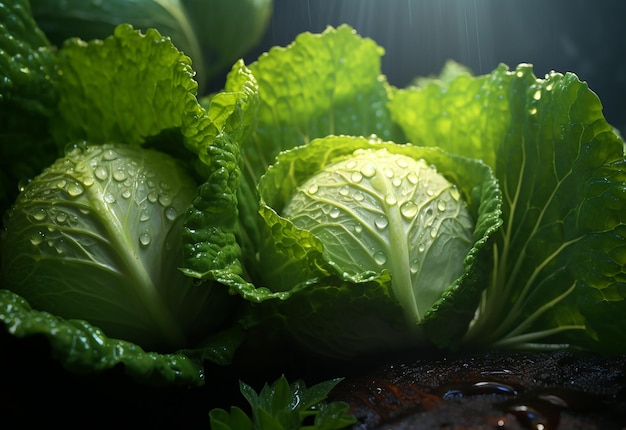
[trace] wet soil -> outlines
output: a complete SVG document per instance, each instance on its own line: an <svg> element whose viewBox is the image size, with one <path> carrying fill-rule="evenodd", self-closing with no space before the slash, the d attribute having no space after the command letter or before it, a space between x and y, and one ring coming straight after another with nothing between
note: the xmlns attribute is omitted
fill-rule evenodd
<svg viewBox="0 0 626 430"><path fill-rule="evenodd" d="M330 399L347 401L358 421L352 430L421 429L486 429L559 430L579 429L626 430L626 356L610 357L564 351L546 352L479 352L456 354L420 351L399 356L337 364L295 355L271 368L264 365L244 371L230 367L210 367L206 369L206 385L202 387L149 387L130 380L121 366L99 374L76 375L66 371L50 353L47 341L37 337L19 340L0 329L0 421L9 428L62 425L66 429L128 428L134 426L145 428L210 428L208 413L214 407L247 406L239 391L238 381L242 380L257 390L266 382L272 382L283 372L290 381L301 378L309 385L335 377L345 377L331 394Z"/></svg>
<svg viewBox="0 0 626 430"><path fill-rule="evenodd" d="M584 429L626 429L626 357L610 357L561 351L551 352L493 352L434 357L408 356L381 365L370 372L345 379L332 394L334 399L347 401L359 421L353 430L386 429L517 429L529 430Z"/></svg>

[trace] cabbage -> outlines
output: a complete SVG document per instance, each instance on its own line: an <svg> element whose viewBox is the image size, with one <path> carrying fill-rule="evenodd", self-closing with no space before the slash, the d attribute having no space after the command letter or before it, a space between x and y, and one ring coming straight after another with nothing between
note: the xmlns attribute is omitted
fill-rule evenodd
<svg viewBox="0 0 626 430"><path fill-rule="evenodd" d="M418 322L453 281L463 273L463 261L472 244L473 222L458 189L424 160L391 153L384 149L376 150L358 150L346 159L324 166L322 170L302 184L283 208L282 214L293 222L296 227L312 232L324 245L324 250L329 261L352 277L368 269L375 271L388 270L392 279L392 290L404 309L410 321Z"/></svg>
<svg viewBox="0 0 626 430"><path fill-rule="evenodd" d="M110 337L125 339L151 350L174 350L191 344L207 333L223 319L225 311L219 290L195 285L177 269L182 262L181 240L184 216L195 194L196 184L183 167L168 155L150 150L126 146L99 145L85 148L74 148L31 181L20 194L5 222L5 234L2 240L2 264L3 285L22 296L34 307L68 319L83 319L99 327Z"/></svg>
<svg viewBox="0 0 626 430"><path fill-rule="evenodd" d="M119 24L128 24L143 31L154 28L172 40L175 46L192 60L198 83L202 89L230 68L234 62L259 42L267 27L272 10L272 0L118 0L96 1L72 0L30 0L33 14L38 24L52 43L61 46L67 38L76 37L86 40L105 39Z"/></svg>

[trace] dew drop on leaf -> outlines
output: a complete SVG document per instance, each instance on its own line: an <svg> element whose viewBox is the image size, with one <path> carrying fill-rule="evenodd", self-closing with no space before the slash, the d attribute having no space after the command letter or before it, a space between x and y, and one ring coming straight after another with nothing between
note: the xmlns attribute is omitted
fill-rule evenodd
<svg viewBox="0 0 626 430"><path fill-rule="evenodd" d="M395 205L397 202L397 198L395 194L391 193L385 196L385 203L391 206Z"/></svg>
<svg viewBox="0 0 626 430"><path fill-rule="evenodd" d="M419 260L416 259L412 261L410 265L410 270L411 274L416 274L419 272L420 264Z"/></svg>
<svg viewBox="0 0 626 430"><path fill-rule="evenodd" d="M351 178L350 178L353 183L359 183L362 181L363 177L362 173L357 171L356 171L351 174Z"/></svg>
<svg viewBox="0 0 626 430"><path fill-rule="evenodd" d="M373 177L376 173L376 166L372 163L367 162L369 163L366 163L361 167L360 172L364 177L369 178Z"/></svg>
<svg viewBox="0 0 626 430"><path fill-rule="evenodd" d="M418 205L412 201L407 201L401 205L400 210L401 214L406 218L412 219L411 218L415 217L418 211Z"/></svg>
<svg viewBox="0 0 626 430"><path fill-rule="evenodd" d="M43 221L46 217L46 213L45 209L41 208L40 208L33 214L33 218L38 221Z"/></svg>
<svg viewBox="0 0 626 430"><path fill-rule="evenodd" d="M73 183L69 185L67 189L67 193L72 197L77 197L83 194L84 190L82 186L81 185L76 183Z"/></svg>
<svg viewBox="0 0 626 430"><path fill-rule="evenodd" d="M140 213L140 215L139 220L142 222L148 221L150 218L150 214L149 210L145 209L143 209Z"/></svg>
<svg viewBox="0 0 626 430"><path fill-rule="evenodd" d="M101 166L99 166L95 169L94 173L96 177L97 178L102 181L107 179L108 175L108 173L105 167Z"/></svg>
<svg viewBox="0 0 626 430"><path fill-rule="evenodd" d="M118 155L115 151L111 149L107 149L103 154L103 159L109 161L111 161L117 159Z"/></svg>
<svg viewBox="0 0 626 430"><path fill-rule="evenodd" d="M151 233L145 232L139 235L139 241L142 246L148 246L151 242L152 238L150 234Z"/></svg>
<svg viewBox="0 0 626 430"><path fill-rule="evenodd" d="M374 260L377 264L382 265L386 263L387 262L387 258L386 254L382 251L379 251L374 254Z"/></svg>
<svg viewBox="0 0 626 430"><path fill-rule="evenodd" d="M165 207L169 206L172 202L171 196L168 194L161 194L158 199L158 201L161 205Z"/></svg>
<svg viewBox="0 0 626 430"><path fill-rule="evenodd" d="M120 182L124 181L127 177L126 173L122 170L118 170L114 172L113 177L116 181Z"/></svg>
<svg viewBox="0 0 626 430"><path fill-rule="evenodd" d="M375 226L379 229L381 230L386 228L388 225L388 219L384 216L379 216L375 221Z"/></svg>
<svg viewBox="0 0 626 430"><path fill-rule="evenodd" d="M175 220L178 214L176 209L173 207L168 207L165 211L165 215L168 220L173 221Z"/></svg>

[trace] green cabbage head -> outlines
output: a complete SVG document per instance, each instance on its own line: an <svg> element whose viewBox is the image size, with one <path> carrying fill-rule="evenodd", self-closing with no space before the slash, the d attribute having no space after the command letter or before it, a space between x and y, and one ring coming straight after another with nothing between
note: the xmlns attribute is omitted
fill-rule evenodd
<svg viewBox="0 0 626 430"><path fill-rule="evenodd" d="M136 147L107 144L75 147L26 185L6 218L2 244L2 266L3 286L25 298L33 308L65 318L85 320L103 330L107 336L131 341L148 350L172 350L188 345L207 333L222 318L224 303L215 296L216 290L204 284L196 285L178 269L182 259L182 231L185 214L196 192L196 182L176 160L161 152Z"/></svg>
<svg viewBox="0 0 626 430"><path fill-rule="evenodd" d="M501 224L500 212L501 196L491 169L478 160L457 156L438 149L383 141L375 136L363 137L341 135L315 139L307 144L281 152L259 181L258 229L261 240L256 259L248 265L256 287L244 286L238 290L247 300L260 304L255 307L279 322L295 343L322 356L348 358L435 343L453 345L465 332L474 314L489 262L488 243ZM445 316L451 313L458 317L452 320Z"/></svg>
<svg viewBox="0 0 626 430"><path fill-rule="evenodd" d="M379 271L386 269L391 273L393 291L411 321L419 321L453 281L462 274L464 257L471 247L474 223L457 188L423 159L415 159L403 154L394 154L385 149L375 149L356 150L350 157L328 165L302 185L283 209L283 214L299 228L310 231L323 242L328 259L352 277L368 269Z"/></svg>

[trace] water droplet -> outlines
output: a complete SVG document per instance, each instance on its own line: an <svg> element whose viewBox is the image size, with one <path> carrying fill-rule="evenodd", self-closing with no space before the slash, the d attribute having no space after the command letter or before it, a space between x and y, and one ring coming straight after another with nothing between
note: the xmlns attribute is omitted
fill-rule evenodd
<svg viewBox="0 0 626 430"><path fill-rule="evenodd" d="M384 216L380 215L374 222L376 227L381 230L386 228L388 225L388 219Z"/></svg>
<svg viewBox="0 0 626 430"><path fill-rule="evenodd" d="M363 177L363 176L361 173L361 172L356 171L351 174L351 181L354 183L360 183Z"/></svg>
<svg viewBox="0 0 626 430"><path fill-rule="evenodd" d="M425 250L425 246L424 244L420 244L418 247L418 252L423 253Z"/></svg>
<svg viewBox="0 0 626 430"><path fill-rule="evenodd" d="M130 198L132 194L130 190L129 189L125 189L121 194L121 195L124 199L128 199Z"/></svg>
<svg viewBox="0 0 626 430"><path fill-rule="evenodd" d="M402 182L401 178L395 177L392 180L392 185L396 187L400 187L402 183Z"/></svg>
<svg viewBox="0 0 626 430"><path fill-rule="evenodd" d="M140 213L140 215L139 220L142 222L148 221L150 218L150 214L149 210L145 209L143 209Z"/></svg>
<svg viewBox="0 0 626 430"><path fill-rule="evenodd" d="M169 206L172 202L172 199L170 195L168 194L161 194L158 199L158 200L161 205L165 207Z"/></svg>
<svg viewBox="0 0 626 430"><path fill-rule="evenodd" d="M114 172L113 177L116 181L120 182L124 181L127 177L127 173L122 170L118 170Z"/></svg>
<svg viewBox="0 0 626 430"><path fill-rule="evenodd" d="M67 193L72 197L77 197L81 195L84 191L83 187L80 184L76 183L70 183L67 189Z"/></svg>
<svg viewBox="0 0 626 430"><path fill-rule="evenodd" d="M148 193L147 198L149 202L154 203L158 200L158 193L154 191L150 191L152 192Z"/></svg>
<svg viewBox="0 0 626 430"><path fill-rule="evenodd" d="M538 108L534 107L530 109L529 112L530 115L535 115L537 113L537 109Z"/></svg>
<svg viewBox="0 0 626 430"><path fill-rule="evenodd" d="M178 214L177 210L173 207L168 207L165 211L165 216L168 220L173 221L175 220Z"/></svg>
<svg viewBox="0 0 626 430"><path fill-rule="evenodd" d="M45 239L45 236L43 232L37 232L39 233L32 236L31 235L30 241L32 245L37 246L41 244Z"/></svg>
<svg viewBox="0 0 626 430"><path fill-rule="evenodd" d="M111 149L108 149L104 151L103 155L103 159L109 161L115 160L118 156L118 155L115 151Z"/></svg>
<svg viewBox="0 0 626 430"><path fill-rule="evenodd" d="M334 219L339 217L340 213L340 209L336 207L334 207L330 210L329 215L330 217Z"/></svg>
<svg viewBox="0 0 626 430"><path fill-rule="evenodd" d="M359 191L356 191L353 196L355 201L359 201L357 202L363 201L365 197L363 193Z"/></svg>
<svg viewBox="0 0 626 430"><path fill-rule="evenodd" d="M457 188L455 187L454 187L450 189L450 195L455 201L459 201L460 199L460 194Z"/></svg>
<svg viewBox="0 0 626 430"><path fill-rule="evenodd" d="M428 189L427 188L426 193L428 196L432 196L434 195L434 191L432 189ZM426 184L423 185L426 186Z"/></svg>
<svg viewBox="0 0 626 430"><path fill-rule="evenodd" d="M384 175L388 178L392 178L394 177L394 173L393 169L389 168L390 167L386 167L383 169Z"/></svg>
<svg viewBox="0 0 626 430"><path fill-rule="evenodd" d="M56 221L59 223L63 223L67 220L68 216L67 213L63 212L58 212L56 216Z"/></svg>
<svg viewBox="0 0 626 430"><path fill-rule="evenodd" d="M437 203L437 206L438 210L442 212L446 210L446 205L445 201L441 200L440 199Z"/></svg>
<svg viewBox="0 0 626 430"><path fill-rule="evenodd" d="M412 261L410 265L410 271L413 275L418 273L419 271L420 265L420 261L416 259Z"/></svg>
<svg viewBox="0 0 626 430"><path fill-rule="evenodd" d="M414 185L415 185L418 183L419 179L417 175L415 173L411 172L409 173L408 173L406 177L409 182Z"/></svg>
<svg viewBox="0 0 626 430"><path fill-rule="evenodd" d="M345 197L349 195L350 191L350 188L346 186L340 187L339 194Z"/></svg>
<svg viewBox="0 0 626 430"><path fill-rule="evenodd" d="M355 168L357 164L356 161L352 160L351 160L346 164L346 168L349 170L351 170Z"/></svg>
<svg viewBox="0 0 626 430"><path fill-rule="evenodd" d="M376 173L376 166L373 164L368 162L363 165L360 170L361 174L365 177L369 178L373 177Z"/></svg>
<svg viewBox="0 0 626 430"><path fill-rule="evenodd" d="M534 93L533 98L535 100L540 100L541 98L541 90L538 90Z"/></svg>
<svg viewBox="0 0 626 430"><path fill-rule="evenodd" d="M433 237L433 239L437 237L437 230L433 228L433 229L430 230L430 235L432 239Z"/></svg>
<svg viewBox="0 0 626 430"><path fill-rule="evenodd" d="M312 184L308 189L307 193L314 195L312 194L316 194L318 192L319 188L317 184Z"/></svg>
<svg viewBox="0 0 626 430"><path fill-rule="evenodd" d="M407 201L401 205L400 210L401 213L404 217L409 218L414 218L418 211L418 205L412 201Z"/></svg>
<svg viewBox="0 0 626 430"><path fill-rule="evenodd" d="M45 209L41 208L40 208L33 214L33 218L38 221L43 221L46 217L46 213Z"/></svg>
<svg viewBox="0 0 626 430"><path fill-rule="evenodd" d="M94 181L94 180L93 176L85 176L83 180L83 185L87 187L91 187L93 185Z"/></svg>
<svg viewBox="0 0 626 430"><path fill-rule="evenodd" d="M395 194L387 194L385 197L385 203L392 206L396 204L397 202L397 198Z"/></svg>
<svg viewBox="0 0 626 430"><path fill-rule="evenodd" d="M139 235L139 241L142 246L148 246L151 242L151 238L152 240L150 233L146 232L145 232Z"/></svg>
<svg viewBox="0 0 626 430"><path fill-rule="evenodd" d="M408 167L408 163L406 159L404 158L398 158L396 159L396 163L400 168L404 169Z"/></svg>
<svg viewBox="0 0 626 430"><path fill-rule="evenodd" d="M99 166L95 169L94 173L96 177L97 178L102 181L102 180L106 180L108 176L108 173L105 167L101 166Z"/></svg>
<svg viewBox="0 0 626 430"><path fill-rule="evenodd" d="M382 265L386 263L387 262L387 258L386 254L382 251L379 251L374 254L374 260L377 264Z"/></svg>
<svg viewBox="0 0 626 430"><path fill-rule="evenodd" d="M110 193L106 193L103 198L106 203L111 204L115 203L116 199L114 195Z"/></svg>
<svg viewBox="0 0 626 430"><path fill-rule="evenodd" d="M67 181L64 179L62 179L57 182L56 187L60 189L64 189L66 186L67 185Z"/></svg>
<svg viewBox="0 0 626 430"><path fill-rule="evenodd" d="M360 234L363 230L363 228L361 224L356 224L354 227L354 229L355 233Z"/></svg>

